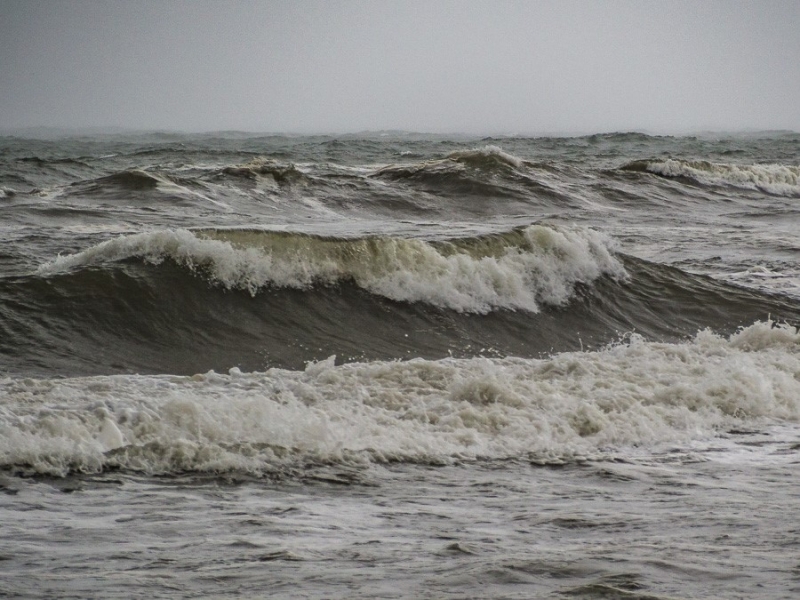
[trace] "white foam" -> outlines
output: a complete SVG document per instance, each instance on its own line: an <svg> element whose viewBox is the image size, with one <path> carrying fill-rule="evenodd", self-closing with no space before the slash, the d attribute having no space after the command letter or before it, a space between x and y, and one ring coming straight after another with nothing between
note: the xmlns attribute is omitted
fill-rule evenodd
<svg viewBox="0 0 800 600"><path fill-rule="evenodd" d="M670 177L682 176L691 178L699 182L712 185L728 185L748 189L757 189L771 194L791 197L800 196L800 167L774 164L739 165L698 161L688 161L669 159L661 161L647 161L647 171Z"/></svg>
<svg viewBox="0 0 800 600"><path fill-rule="evenodd" d="M520 168L525 163L522 159L505 151L497 145L487 145L486 146L466 151L457 151L449 154L447 158L458 160L458 159L481 158L496 158L507 164L516 168Z"/></svg>
<svg viewBox="0 0 800 600"><path fill-rule="evenodd" d="M613 243L599 232L580 227L533 225L517 232L463 242L439 242L391 237L373 237L348 240L320 238L297 234L229 230L194 232L183 230L158 231L118 237L73 255L63 256L41 266L37 272L45 275L90 265L101 264L135 257L156 264L168 259L204 274L214 283L229 288L245 289L254 294L266 286L307 288L314 284L330 284L349 279L368 291L399 301L423 302L460 311L484 313L497 308L537 310L539 302L557 305L568 301L577 282L589 283L605 273L622 278L626 272L613 253Z"/></svg>
<svg viewBox="0 0 800 600"><path fill-rule="evenodd" d="M465 459L525 457L558 460L623 452L628 448L653 448L659 444L711 438L724 428L800 422L800 335L793 329L760 322L726 339L705 331L683 344L649 343L635 337L628 343L596 352L561 354L545 360L487 359L363 363L335 366L333 359L310 365L304 372L277 370L246 374L234 369L228 374L209 373L190 377L156 376L115 376L58 380L0 379L0 466L27 466L37 472L61 474L70 470L93 471L113 467L154 472L243 470L258 473L309 462L359 463L389 461L442 462Z"/></svg>

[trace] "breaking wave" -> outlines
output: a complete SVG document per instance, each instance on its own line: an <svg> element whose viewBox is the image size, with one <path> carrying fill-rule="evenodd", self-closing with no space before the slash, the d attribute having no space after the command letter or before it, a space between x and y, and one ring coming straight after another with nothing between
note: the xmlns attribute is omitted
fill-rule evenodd
<svg viewBox="0 0 800 600"><path fill-rule="evenodd" d="M775 164L739 165L701 161L693 161L668 159L658 160L634 161L622 167L623 170L653 173L660 176L672 178L688 178L701 184L715 186L727 186L745 189L758 190L765 193L779 196L800 197L800 167Z"/></svg>
<svg viewBox="0 0 800 600"><path fill-rule="evenodd" d="M524 310L538 313L540 303L562 305L570 299L576 284L590 283L603 274L625 277L625 270L614 254L613 241L589 228L548 225L532 225L502 234L444 241L382 237L347 239L319 237L296 233L243 230L166 230L125 236L107 241L74 255L61 256L38 269L40 275L130 259L138 259L157 264L167 259L205 276L213 283L228 289L245 289L254 295L266 287L307 289L315 285L330 285L350 280L360 288L395 301L419 302L463 312L486 313L496 309Z"/></svg>
<svg viewBox="0 0 800 600"><path fill-rule="evenodd" d="M726 429L800 420L800 335L792 328L761 321L727 338L703 331L687 343L653 343L638 338L595 352L563 353L544 360L514 358L362 363L335 366L333 358L308 365L304 371L272 370L246 374L232 368L229 374L208 373L189 377L132 375L66 379L0 379L4 401L0 411L0 467L22 472L59 475L115 469L164 474L185 472L287 474L315 463L361 465L396 461L438 464L461 460L522 458L537 461L568 461L612 455L616 449L713 437Z"/></svg>

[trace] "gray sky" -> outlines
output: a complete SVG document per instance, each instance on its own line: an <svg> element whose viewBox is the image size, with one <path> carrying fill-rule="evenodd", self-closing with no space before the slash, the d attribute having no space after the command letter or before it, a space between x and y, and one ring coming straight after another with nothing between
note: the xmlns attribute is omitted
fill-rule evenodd
<svg viewBox="0 0 800 600"><path fill-rule="evenodd" d="M675 133L697 130L800 129L800 0L788 0L492 1L338 1L0 0L0 128L116 126L145 129L337 132L384 129L479 133L566 133L629 130Z"/></svg>

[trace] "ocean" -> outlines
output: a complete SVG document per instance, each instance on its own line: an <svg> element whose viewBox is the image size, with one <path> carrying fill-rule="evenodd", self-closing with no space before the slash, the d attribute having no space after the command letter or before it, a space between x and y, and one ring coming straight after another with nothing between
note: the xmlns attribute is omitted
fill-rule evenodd
<svg viewBox="0 0 800 600"><path fill-rule="evenodd" d="M787 599L800 597L800 136L786 132L674 137L619 133L572 137L472 137L386 132L333 136L221 134L127 133L0 140L0 596L18 598L420 598Z"/></svg>

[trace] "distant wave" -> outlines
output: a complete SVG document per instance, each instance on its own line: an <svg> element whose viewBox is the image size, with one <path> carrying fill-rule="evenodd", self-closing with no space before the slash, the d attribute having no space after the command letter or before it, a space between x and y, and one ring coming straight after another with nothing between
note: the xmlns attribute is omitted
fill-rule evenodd
<svg viewBox="0 0 800 600"><path fill-rule="evenodd" d="M90 167L87 163L77 158L43 158L36 156L25 157L17 158L17 161L25 163L32 163L38 166L57 165L70 165L82 167Z"/></svg>
<svg viewBox="0 0 800 600"><path fill-rule="evenodd" d="M463 202L470 198L482 201L500 198L512 199L535 205L556 205L562 207L574 205L574 200L549 184L541 169L541 165L526 161L492 144L479 148L452 152L444 157L420 162L387 165L375 171L370 177L401 183L431 194L456 198Z"/></svg>
<svg viewBox="0 0 800 600"><path fill-rule="evenodd" d="M482 148L478 148L470 150L453 152L448 154L447 158L454 161L474 167L486 169L490 170L499 168L501 169L509 167L514 168L518 168L522 167L525 161L503 150L499 147L495 145L487 145Z"/></svg>
<svg viewBox="0 0 800 600"><path fill-rule="evenodd" d="M253 179L260 177L271 177L278 185L289 185L296 184L307 183L311 180L292 164L284 165L270 159L264 158L257 158L244 164L226 167L222 169L221 173L225 175Z"/></svg>
<svg viewBox="0 0 800 600"><path fill-rule="evenodd" d="M503 174L522 167L526 164L524 160L509 153L494 145L486 145L485 147L452 152L444 157L410 165L389 165L378 170L376 175L388 175L396 177L426 170L431 171L444 168L448 166L475 169L485 172Z"/></svg>
<svg viewBox="0 0 800 600"><path fill-rule="evenodd" d="M196 179L183 179L175 175L147 169L127 169L101 177L73 182L66 188L71 196L80 197L84 195L97 196L120 202L162 202L167 198L180 204L212 204L227 209L226 203L214 198L212 192Z"/></svg>
<svg viewBox="0 0 800 600"><path fill-rule="evenodd" d="M308 365L304 371L273 370L247 374L233 368L228 374L209 373L189 377L128 375L50 380L0 378L0 468L17 472L56 475L113 469L158 474L241 472L285 476L314 464L361 465L396 461L439 464L462 460L519 458L555 463L612 456L617 449L713 437L722 431L777 421L800 421L800 381L791 374L800 372L800 333L762 321L726 338L704 332L682 344L648 343L634 336L628 342L596 352L563 353L544 360L515 358L361 363L335 366L333 358Z"/></svg>
<svg viewBox="0 0 800 600"><path fill-rule="evenodd" d="M757 190L770 194L779 196L800 197L800 167L774 164L752 165L744 165L667 159L665 160L656 160L634 161L623 166L622 170L630 171L649 172L663 177L676 178L684 177L705 185L718 186L726 186Z"/></svg>
<svg viewBox="0 0 800 600"><path fill-rule="evenodd" d="M94 182L97 185L109 184L114 185L131 190L154 189L160 184L169 183L166 178L141 169L131 169L118 172L111 175L95 179Z"/></svg>
<svg viewBox="0 0 800 600"><path fill-rule="evenodd" d="M641 132L632 131L630 132L612 132L588 135L581 137L591 143L608 142L618 143L623 142L633 142L646 143L664 137L646 134Z"/></svg>
<svg viewBox="0 0 800 600"><path fill-rule="evenodd" d="M144 233L116 238L73 255L61 256L39 268L39 274L51 274L66 270L134 258L153 263L169 260L206 276L214 283L229 289L244 289L255 295L263 287L284 287L304 289L316 284L328 285L343 281L352 281L363 289L396 301L422 302L459 311L485 313L498 308L538 312L540 303L559 305L569 300L577 283L589 283L604 274L625 277L625 270L613 253L613 244L609 238L588 228L547 225L533 225L503 234L436 242L388 237L341 239L263 231L231 230L170 230Z"/></svg>

